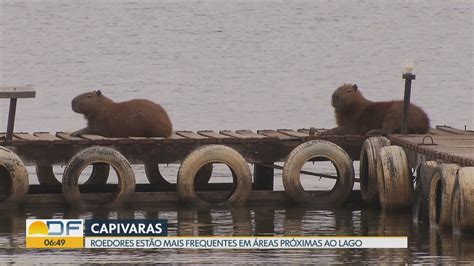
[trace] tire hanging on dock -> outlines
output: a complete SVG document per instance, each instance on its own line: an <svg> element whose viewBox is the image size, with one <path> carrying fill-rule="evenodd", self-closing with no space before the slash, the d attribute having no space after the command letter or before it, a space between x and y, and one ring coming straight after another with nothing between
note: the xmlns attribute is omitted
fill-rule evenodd
<svg viewBox="0 0 474 266"><path fill-rule="evenodd" d="M0 202L2 205L5 204L9 206L19 204L24 201L29 189L29 184L28 173L25 166L21 160L16 154L9 150L3 147L0 147Z"/></svg>
<svg viewBox="0 0 474 266"><path fill-rule="evenodd" d="M437 167L432 178L430 186L429 209L430 226L433 228L450 228L452 219L452 199L454 186L459 168L459 166L455 164L442 164Z"/></svg>
<svg viewBox="0 0 474 266"><path fill-rule="evenodd" d="M409 166L407 157L404 149L398 146L388 146L380 148L380 155L377 159L377 179L379 198L382 208L394 209L410 207L413 200L413 195L414 191L413 186L413 182L409 172Z"/></svg>
<svg viewBox="0 0 474 266"><path fill-rule="evenodd" d="M201 147L193 151L185 158L180 167L178 172L177 185L178 196L183 202L195 205L209 205L211 202L204 200L198 196L195 187L196 177L199 170L204 166L214 163L224 163L230 168L234 179L234 189L227 199L218 203L223 204L243 204L248 200L252 187L252 180L250 168L244 158L236 151L229 147L221 145L211 145Z"/></svg>
<svg viewBox="0 0 474 266"><path fill-rule="evenodd" d="M125 203L133 196L135 189L135 178L130 164L126 158L116 150L110 148L98 146L93 146L80 151L70 159L66 167L63 175L62 184L63 194L66 200L69 205L120 205ZM81 196L81 193L79 189L78 180L81 173L87 166L95 163L103 163L112 166L117 173L118 181L118 190L114 197L106 202L102 202L87 200Z"/></svg>
<svg viewBox="0 0 474 266"><path fill-rule="evenodd" d="M366 203L375 203L379 201L377 179L377 158L379 154L381 148L390 145L390 140L384 137L372 137L365 140L362 147L361 151L360 160L360 187L362 198Z"/></svg>
<svg viewBox="0 0 474 266"><path fill-rule="evenodd" d="M422 220L423 222L423 213L426 212L425 209L427 209L427 205L423 205L423 196L421 188L421 186L416 186L415 190L414 191L414 200L412 206L412 211L413 223L414 225L418 225Z"/></svg>
<svg viewBox="0 0 474 266"><path fill-rule="evenodd" d="M474 234L474 167L464 167L459 169L457 179L455 183L452 201L452 226L454 234Z"/></svg>
<svg viewBox="0 0 474 266"><path fill-rule="evenodd" d="M419 167L416 172L416 178L417 182L415 192L414 202L412 206L413 216L413 221L416 225L421 222L429 222L429 202L430 186L431 180L438 164L436 161L427 161L422 163L421 163Z"/></svg>
<svg viewBox="0 0 474 266"><path fill-rule="evenodd" d="M171 183L164 178L160 171L159 166L158 164L154 163L145 163L145 173L148 180L150 184L163 185L171 185ZM212 175L212 171L213 169L212 164L209 164L204 166L200 169L196 175L196 181L198 185L198 186L207 185Z"/></svg>
<svg viewBox="0 0 474 266"><path fill-rule="evenodd" d="M106 184L109 176L110 168L109 164L101 163L94 163L92 171L90 177L83 184ZM53 167L50 165L36 165L36 172L38 180L41 185L62 185L56 177L53 171Z"/></svg>
<svg viewBox="0 0 474 266"><path fill-rule="evenodd" d="M306 142L296 147L288 156L283 168L282 178L286 194L294 201L299 203L316 205L324 207L332 205L341 205L349 196L352 190L355 178L354 173L353 162L347 153L340 147L332 142L321 140L315 140ZM325 158L331 161L336 169L338 174L336 183L332 189L322 195L314 195L314 193L309 191L305 191L301 183L300 172L306 162L317 157Z"/></svg>

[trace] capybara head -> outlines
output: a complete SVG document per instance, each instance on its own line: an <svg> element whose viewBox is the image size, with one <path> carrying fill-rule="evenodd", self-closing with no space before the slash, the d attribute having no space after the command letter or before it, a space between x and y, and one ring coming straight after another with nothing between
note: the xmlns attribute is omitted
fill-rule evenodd
<svg viewBox="0 0 474 266"><path fill-rule="evenodd" d="M336 89L332 95L332 101L331 103L333 107L337 110L346 110L350 109L354 106L361 102L362 99L364 99L356 84L344 84Z"/></svg>
<svg viewBox="0 0 474 266"><path fill-rule="evenodd" d="M108 99L104 96L103 96L100 90L96 90L98 91L94 91L81 94L77 96L73 99L71 103L72 109L74 112L84 114L86 115L97 111L103 104Z"/></svg>

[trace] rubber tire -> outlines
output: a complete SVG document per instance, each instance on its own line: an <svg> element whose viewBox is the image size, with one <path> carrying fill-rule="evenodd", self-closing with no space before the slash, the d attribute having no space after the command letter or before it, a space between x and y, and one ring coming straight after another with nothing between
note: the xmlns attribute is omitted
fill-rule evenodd
<svg viewBox="0 0 474 266"><path fill-rule="evenodd" d="M28 173L25 166L20 158L14 153L8 149L0 146L0 166L4 169L1 169L1 173L8 175L9 179L9 184L10 188L8 194L0 203L7 206L18 205L24 201L28 192L29 186L29 182Z"/></svg>
<svg viewBox="0 0 474 266"><path fill-rule="evenodd" d="M178 198L179 196L180 201L190 204L204 206L214 204L200 198L197 194L194 186L196 175L201 168L201 167L211 163L223 163L227 165L233 173L235 185L235 188L232 194L224 201L216 204L229 205L227 204L238 205L246 204L252 188L252 178L250 169L244 158L236 151L229 147L221 145L209 145L198 148L189 154L182 163L178 171L177 184Z"/></svg>
<svg viewBox="0 0 474 266"><path fill-rule="evenodd" d="M367 203L378 203L379 199L378 193L377 176L377 157L379 156L380 148L391 145L390 140L384 137L372 137L365 140L362 147L360 157L360 188L363 201Z"/></svg>
<svg viewBox="0 0 474 266"><path fill-rule="evenodd" d="M455 183L454 188L452 203L452 222L453 234L474 234L474 167L464 167L459 169L457 179Z"/></svg>
<svg viewBox="0 0 474 266"><path fill-rule="evenodd" d="M158 164L150 163L145 163L145 173L148 180L150 184L161 185L171 185L171 183L164 178L160 171L159 166ZM212 175L212 171L213 169L212 164L210 164L205 166L200 169L199 170L196 176L196 181L198 185L204 185L208 184L210 179Z"/></svg>
<svg viewBox="0 0 474 266"><path fill-rule="evenodd" d="M424 210L427 206L428 205L423 205L423 196L421 186L417 186L414 192L415 196L414 197L414 201L412 205L412 210L413 224L417 226L420 222L428 220L423 216L425 211Z"/></svg>
<svg viewBox="0 0 474 266"><path fill-rule="evenodd" d="M118 206L127 202L133 195L135 191L135 177L130 164L126 158L116 150L110 148L98 146L94 146L82 150L72 157L67 164L63 174L62 185L63 194L68 205L94 205L89 202L85 201L81 195L78 184L78 180L81 173L88 165L95 163L107 163L113 167L117 173L118 179L118 191L113 200L98 205Z"/></svg>
<svg viewBox="0 0 474 266"><path fill-rule="evenodd" d="M413 200L414 189L412 179L409 172L409 166L407 157L404 149L398 146L388 146L380 148L380 155L377 159L377 179L380 205L385 209L394 209L410 207Z"/></svg>
<svg viewBox="0 0 474 266"><path fill-rule="evenodd" d="M419 168L417 172L418 179L420 182L422 191L427 203L429 198L430 188L431 181L435 171L439 164L435 161L427 161L423 163L422 163Z"/></svg>
<svg viewBox="0 0 474 266"><path fill-rule="evenodd" d="M339 146L331 142L323 140L313 140L301 144L294 149L288 156L283 168L282 178L286 194L295 202L305 204L318 205L324 207L331 205L340 205L346 201L352 190L354 183L355 175L354 173L353 162L347 153ZM338 173L338 179L332 190L322 196L313 196L313 193L304 190L300 178L300 172L306 162L314 157L323 157L332 161Z"/></svg>
<svg viewBox="0 0 474 266"><path fill-rule="evenodd" d="M416 172L417 178L417 186L420 186L421 190L420 192L422 200L421 201L421 205L420 221L429 221L429 204L430 186L431 180L436 169L439 163L435 161L427 161L422 163L421 163L419 167Z"/></svg>
<svg viewBox="0 0 474 266"><path fill-rule="evenodd" d="M452 215L451 204L454 186L459 168L459 166L455 164L442 164L436 168L430 185L429 210L430 226L433 228L437 228L441 229L450 228L451 226ZM436 200L440 198L440 203ZM442 191L438 191L440 187Z"/></svg>
<svg viewBox="0 0 474 266"><path fill-rule="evenodd" d="M106 184L108 179L110 170L110 166L107 164L95 163L97 164L93 164L93 168L90 176L84 184ZM55 177L52 166L50 165L36 165L36 172L38 180L41 185L55 185L60 186L61 182Z"/></svg>

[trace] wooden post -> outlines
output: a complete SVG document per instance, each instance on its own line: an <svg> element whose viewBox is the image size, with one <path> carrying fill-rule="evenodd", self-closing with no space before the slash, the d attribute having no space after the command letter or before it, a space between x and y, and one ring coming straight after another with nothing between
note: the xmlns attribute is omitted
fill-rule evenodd
<svg viewBox="0 0 474 266"><path fill-rule="evenodd" d="M16 112L17 98L11 98L10 101L9 113L8 117L7 128L6 136L6 140L11 140L13 136L14 125L15 117Z"/></svg>
<svg viewBox="0 0 474 266"><path fill-rule="evenodd" d="M258 164L254 164L254 189L257 190L273 190L274 174L274 168L269 167ZM269 163L265 163L273 166L273 162Z"/></svg>
<svg viewBox="0 0 474 266"><path fill-rule="evenodd" d="M10 98L10 103L8 119L7 125L6 140L11 140L13 136L14 126L16 112L17 98L35 98L35 93L34 89L30 86L24 86L22 87L0 87L0 98Z"/></svg>

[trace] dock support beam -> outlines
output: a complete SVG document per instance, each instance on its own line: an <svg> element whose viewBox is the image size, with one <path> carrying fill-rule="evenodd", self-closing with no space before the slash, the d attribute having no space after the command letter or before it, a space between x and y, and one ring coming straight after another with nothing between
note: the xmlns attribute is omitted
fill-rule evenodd
<svg viewBox="0 0 474 266"><path fill-rule="evenodd" d="M17 102L17 98L11 98L10 101L9 112L8 119L6 136L6 140L11 140L13 136L14 125L15 119Z"/></svg>
<svg viewBox="0 0 474 266"><path fill-rule="evenodd" d="M274 174L274 168L269 167L258 164L254 164L254 189L257 190L273 190ZM266 164L273 165L273 161L269 163L264 163Z"/></svg>

